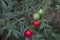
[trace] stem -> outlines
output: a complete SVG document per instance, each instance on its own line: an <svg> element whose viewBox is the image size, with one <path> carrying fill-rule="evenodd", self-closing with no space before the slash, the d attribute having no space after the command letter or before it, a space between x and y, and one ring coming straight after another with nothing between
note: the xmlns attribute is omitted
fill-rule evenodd
<svg viewBox="0 0 60 40"><path fill-rule="evenodd" d="M46 28L44 26L44 32L47 40L49 40L48 35L46 31Z"/></svg>
<svg viewBox="0 0 60 40"><path fill-rule="evenodd" d="M29 38L26 38L26 40L29 40Z"/></svg>

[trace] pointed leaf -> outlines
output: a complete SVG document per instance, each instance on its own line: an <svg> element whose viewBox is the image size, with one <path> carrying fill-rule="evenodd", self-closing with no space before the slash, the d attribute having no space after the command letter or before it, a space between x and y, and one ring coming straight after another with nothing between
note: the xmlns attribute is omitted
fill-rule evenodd
<svg viewBox="0 0 60 40"><path fill-rule="evenodd" d="M18 34L16 30L13 30L13 36L17 38L18 40L18 37L19 39Z"/></svg>
<svg viewBox="0 0 60 40"><path fill-rule="evenodd" d="M18 33L21 37L22 35L20 32L16 30L17 34Z"/></svg>
<svg viewBox="0 0 60 40"><path fill-rule="evenodd" d="M3 8L7 8L7 6L3 0L1 0L1 4Z"/></svg>
<svg viewBox="0 0 60 40"><path fill-rule="evenodd" d="M11 34L12 30L9 30L8 34L7 35L5 40L9 39L8 38Z"/></svg>
<svg viewBox="0 0 60 40"><path fill-rule="evenodd" d="M43 24L42 24L40 25L40 29L42 29L46 26Z"/></svg>

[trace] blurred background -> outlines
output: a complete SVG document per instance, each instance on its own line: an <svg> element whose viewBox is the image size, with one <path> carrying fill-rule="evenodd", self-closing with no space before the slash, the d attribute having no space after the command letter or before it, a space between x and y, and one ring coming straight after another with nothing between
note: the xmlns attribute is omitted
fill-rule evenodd
<svg viewBox="0 0 60 40"><path fill-rule="evenodd" d="M0 40L56 40L60 40L60 0L0 0ZM44 13L40 14L40 18L38 20L39 24L40 24L38 28L35 28L32 23L32 21L35 19L33 17L34 13L39 13L40 8L41 9L44 10L42 12ZM24 36L24 32L26 29L30 29L31 30L33 34L32 35L29 39L26 39L28 38Z"/></svg>

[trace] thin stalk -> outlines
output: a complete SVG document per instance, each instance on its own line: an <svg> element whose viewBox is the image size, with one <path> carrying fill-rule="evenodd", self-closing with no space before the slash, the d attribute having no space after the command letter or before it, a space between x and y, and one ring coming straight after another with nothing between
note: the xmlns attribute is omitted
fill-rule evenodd
<svg viewBox="0 0 60 40"><path fill-rule="evenodd" d="M29 38L25 38L25 40L29 40Z"/></svg>

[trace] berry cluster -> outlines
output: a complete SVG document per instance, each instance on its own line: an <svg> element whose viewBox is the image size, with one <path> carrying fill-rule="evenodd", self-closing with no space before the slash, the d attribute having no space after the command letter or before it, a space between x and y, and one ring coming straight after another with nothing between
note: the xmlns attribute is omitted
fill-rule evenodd
<svg viewBox="0 0 60 40"><path fill-rule="evenodd" d="M41 9L37 12L39 13L34 13L33 16L33 20L34 18L33 23L34 27L38 27L39 25L38 19L39 19L41 14L43 14L43 9Z"/></svg>
<svg viewBox="0 0 60 40"><path fill-rule="evenodd" d="M33 16L33 26L35 27L39 27L39 24L38 19L39 19L41 14L43 14L43 9L41 9L37 12L39 13L34 13ZM24 32L24 36L28 38L30 38L32 35L32 31L31 31L28 29L27 28Z"/></svg>

